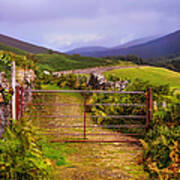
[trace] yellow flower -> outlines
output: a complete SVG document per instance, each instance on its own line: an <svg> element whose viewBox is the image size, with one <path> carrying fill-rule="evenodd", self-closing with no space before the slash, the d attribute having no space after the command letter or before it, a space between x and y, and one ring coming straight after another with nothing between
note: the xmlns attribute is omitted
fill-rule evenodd
<svg viewBox="0 0 180 180"><path fill-rule="evenodd" d="M178 170L178 173L180 173L180 167Z"/></svg>
<svg viewBox="0 0 180 180"><path fill-rule="evenodd" d="M45 162L49 167L51 165L51 161L48 159L46 159Z"/></svg>
<svg viewBox="0 0 180 180"><path fill-rule="evenodd" d="M1 167L1 170L4 170L5 168L5 166L3 164Z"/></svg>

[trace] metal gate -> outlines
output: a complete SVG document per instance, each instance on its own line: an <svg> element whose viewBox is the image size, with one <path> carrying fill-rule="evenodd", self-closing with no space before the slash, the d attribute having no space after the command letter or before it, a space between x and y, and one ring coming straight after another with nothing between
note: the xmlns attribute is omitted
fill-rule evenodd
<svg viewBox="0 0 180 180"><path fill-rule="evenodd" d="M32 120L33 119L37 125L42 129L42 134L48 136L52 142L102 142L106 143L111 142L138 142L138 138L132 138L132 136L137 137L143 135L149 127L150 122L152 119L152 91L150 87L147 92L141 91L114 91L92 90L23 90L23 88L16 87L16 115L17 119L21 117L27 117ZM142 104L132 103L134 104L114 103L107 103L89 104L86 100L87 94L92 94L94 93L109 94L113 94L138 95L142 95L146 98L146 102ZM125 115L121 114L115 115L110 114L105 116L97 115L93 115L87 112L88 107L92 107L95 106L109 106L138 107L143 107L145 110L145 114L141 115L130 115L132 114ZM94 124L92 121L92 118L102 118L121 119L119 118L137 120L137 122L140 120L144 122L144 124L140 123L134 124L127 124L105 125ZM82 103L72 103L60 102L60 99L56 99L60 98L62 94L66 96L70 95L72 99L73 97L72 93L80 94ZM139 128L144 129L144 133L118 133L113 129L120 129L123 128ZM82 115L69 115L70 107L79 107L82 111ZM31 100L28 103L24 98L24 93L30 93L32 96ZM111 136L122 136L123 138L110 139ZM69 125L67 119L71 119L70 124ZM61 113L67 111L65 115ZM72 101L70 99L67 101Z"/></svg>

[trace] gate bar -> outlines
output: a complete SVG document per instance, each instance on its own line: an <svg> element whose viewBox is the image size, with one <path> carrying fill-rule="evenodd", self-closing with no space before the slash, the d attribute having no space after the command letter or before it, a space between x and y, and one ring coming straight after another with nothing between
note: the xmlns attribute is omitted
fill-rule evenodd
<svg viewBox="0 0 180 180"><path fill-rule="evenodd" d="M127 118L140 119L144 119L147 117L143 115L109 115L105 116L95 115L88 115L88 117L92 117L97 118L95 117L99 118L98 117L102 118L100 117L105 118ZM80 116L76 115L78 116L73 115L75 116L63 115L43 115L41 116L30 116L33 118L59 118L57 117L62 118L81 118L85 116L83 115Z"/></svg>
<svg viewBox="0 0 180 180"><path fill-rule="evenodd" d="M105 93L112 94L110 93L115 94L113 93L120 94L143 94L146 92L142 91L112 91L96 90L26 90L25 92L40 93Z"/></svg>
<svg viewBox="0 0 180 180"><path fill-rule="evenodd" d="M120 135L127 136L140 136L145 134L143 133L125 133L121 134L107 133L87 133L86 132L85 137L88 136L122 136ZM52 133L49 132L41 134L44 135L56 135L57 137L60 136L82 136L85 134L83 133L60 133L56 132Z"/></svg>
<svg viewBox="0 0 180 180"><path fill-rule="evenodd" d="M124 103L117 104L103 103L102 104L98 103L99 104L86 104L86 106L102 106L100 105L105 106L126 106L139 107L143 107L147 105L145 104L122 104ZM42 103L36 104L31 103L31 104L28 105L39 106L84 106L81 104L69 104L55 103L48 103L50 104L46 103Z"/></svg>
<svg viewBox="0 0 180 180"><path fill-rule="evenodd" d="M86 128L100 128L98 127L105 128L144 128L147 126L143 125L135 125L137 124L132 125L128 124L130 125L86 125ZM53 129L56 128L84 128L84 125L59 125L55 126L50 124L47 126L43 126L43 128Z"/></svg>
<svg viewBox="0 0 180 180"><path fill-rule="evenodd" d="M140 141L136 139L132 140L50 140L50 142L55 143L139 143Z"/></svg>

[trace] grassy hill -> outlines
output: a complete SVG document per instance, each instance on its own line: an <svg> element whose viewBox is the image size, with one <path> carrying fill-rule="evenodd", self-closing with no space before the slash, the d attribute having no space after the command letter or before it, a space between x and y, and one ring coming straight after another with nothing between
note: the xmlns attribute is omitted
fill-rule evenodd
<svg viewBox="0 0 180 180"><path fill-rule="evenodd" d="M37 60L38 58L37 64L40 68L42 70L49 70L54 72L57 71L68 70L79 69L95 67L104 66L109 66L120 65L130 65L134 64L129 62L129 63L118 60L113 60L102 58L84 57L78 56L62 55L54 53L52 54L41 54L37 55Z"/></svg>
<svg viewBox="0 0 180 180"><path fill-rule="evenodd" d="M0 34L0 43L6 45L6 46L10 46L17 49L20 49L27 52L35 54L42 53L46 53L50 51L53 51L51 50L50 50L47 48L42 47L29 43L23 41L7 36L6 36L2 34Z"/></svg>
<svg viewBox="0 0 180 180"><path fill-rule="evenodd" d="M150 67L139 67L139 68L121 69L109 71L104 73L104 74L107 78L108 75L114 75L118 77L131 79L133 80L137 78L142 80L151 82L154 85L162 85L169 84L171 88L180 88L180 73L175 72L164 68Z"/></svg>
<svg viewBox="0 0 180 180"><path fill-rule="evenodd" d="M25 51L20 49L5 45L1 43L0 44L0 50L8 51L12 52L16 54L22 55L26 55L28 52Z"/></svg>

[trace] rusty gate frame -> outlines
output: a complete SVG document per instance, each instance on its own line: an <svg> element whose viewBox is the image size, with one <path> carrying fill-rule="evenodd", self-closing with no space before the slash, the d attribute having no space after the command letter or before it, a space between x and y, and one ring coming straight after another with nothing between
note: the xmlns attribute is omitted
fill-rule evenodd
<svg viewBox="0 0 180 180"><path fill-rule="evenodd" d="M70 142L79 143L83 142L96 143L104 143L125 142L138 142L140 141L136 139L134 140L89 140L87 139L87 135L109 135L107 134L92 134L94 133L88 134L86 132L86 128L91 127L86 125L86 116L87 118L86 111L86 107L89 106L95 106L99 105L110 106L110 105L117 106L131 106L135 107L146 106L146 113L143 117L143 115L118 115L100 116L96 116L92 115L89 117L104 117L121 118L146 119L145 124L146 125L137 125L135 126L144 127L147 131L149 128L150 123L152 120L153 116L152 112L153 106L152 94L152 90L150 87L147 92L141 91L117 91L97 90L25 90L21 87L16 87L16 114L17 120L23 117L23 112L24 106L23 97L25 92L28 93L93 93L114 94L144 94L146 98L146 104L116 104L110 103L104 104L106 103L90 104L86 104L86 98L84 95L84 103L82 104L54 104L52 105L67 106L75 106L79 105L84 106L84 111L83 118L84 120L83 125L76 126L76 127L80 127L83 128L83 139L81 140L53 140L50 142ZM105 127L115 126L119 128L122 127L134 126L132 125L106 125ZM134 136L141 135L143 134L133 133L135 134L130 133L132 134L122 134L130 136L128 135ZM67 128L70 126L64 126L61 128ZM103 127L105 126L99 125L97 126L99 127ZM48 105L46 104L36 104L39 105ZM51 117L49 116L42 116L45 117ZM73 134L69 134L67 135L72 135L73 137ZM78 117L76 116L70 116L73 117ZM63 117L67 117L65 116L60 116ZM75 127L75 126L71 126L71 127Z"/></svg>

